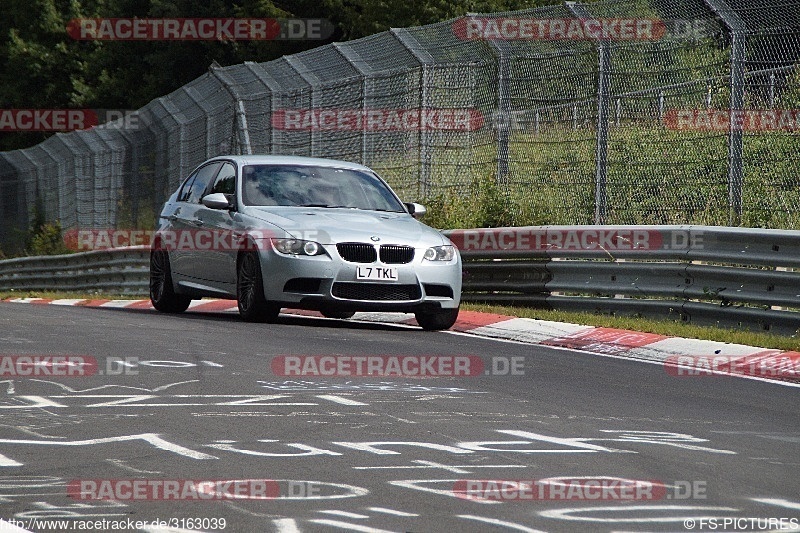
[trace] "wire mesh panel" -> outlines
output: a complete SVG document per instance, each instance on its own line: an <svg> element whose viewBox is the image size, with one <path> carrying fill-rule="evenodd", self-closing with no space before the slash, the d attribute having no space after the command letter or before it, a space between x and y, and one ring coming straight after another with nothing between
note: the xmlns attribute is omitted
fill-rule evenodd
<svg viewBox="0 0 800 533"><path fill-rule="evenodd" d="M742 226L800 228L800 187L798 181L800 166L800 75L800 9L797 3L774 0L743 1L731 0L730 4L744 21L747 27L744 91L744 119L742 151L743 167Z"/></svg>
<svg viewBox="0 0 800 533"><path fill-rule="evenodd" d="M25 206L28 205L26 198L26 184L20 175L18 169L14 164L8 153L0 153L0 212L3 222L0 226L0 245L19 247L23 238L23 231L29 224Z"/></svg>
<svg viewBox="0 0 800 533"><path fill-rule="evenodd" d="M430 224L443 226L605 223L614 224L723 224L786 228L800 226L800 9L785 0L603 0L584 3L575 2L514 12L472 14L428 26L392 30L350 42L332 44L269 62L220 67L138 110L136 128L100 127L91 132L59 134L37 147L0 154L0 217L24 230L37 202L48 219L71 225L152 226L161 204L197 164L214 155L243 152L319 156L361 162L378 170L405 200L429 203Z"/></svg>

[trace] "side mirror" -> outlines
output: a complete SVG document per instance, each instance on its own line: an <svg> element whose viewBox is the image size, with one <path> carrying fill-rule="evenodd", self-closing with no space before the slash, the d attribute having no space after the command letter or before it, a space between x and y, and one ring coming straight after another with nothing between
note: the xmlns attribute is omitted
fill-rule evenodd
<svg viewBox="0 0 800 533"><path fill-rule="evenodd" d="M415 218L419 218L425 215L427 211L426 207L422 204L407 202L403 205L405 205L411 215Z"/></svg>
<svg viewBox="0 0 800 533"><path fill-rule="evenodd" d="M203 205L211 209L220 210L228 209L232 206L225 194L221 193L213 193L207 195L203 197L201 201Z"/></svg>

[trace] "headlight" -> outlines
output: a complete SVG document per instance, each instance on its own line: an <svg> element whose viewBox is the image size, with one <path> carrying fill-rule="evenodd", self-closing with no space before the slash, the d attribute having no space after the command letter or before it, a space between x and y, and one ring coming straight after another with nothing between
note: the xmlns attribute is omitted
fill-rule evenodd
<svg viewBox="0 0 800 533"><path fill-rule="evenodd" d="M323 248L316 242L289 238L285 239L272 238L271 241L275 249L282 254L293 255L303 255L312 256L324 254Z"/></svg>
<svg viewBox="0 0 800 533"><path fill-rule="evenodd" d="M424 260L433 261L451 261L455 256L455 246L449 245L442 246L432 247L426 250L423 256Z"/></svg>

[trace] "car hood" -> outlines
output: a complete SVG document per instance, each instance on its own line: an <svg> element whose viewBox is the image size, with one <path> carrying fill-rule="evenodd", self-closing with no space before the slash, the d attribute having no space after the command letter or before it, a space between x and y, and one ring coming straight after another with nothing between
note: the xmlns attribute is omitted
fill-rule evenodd
<svg viewBox="0 0 800 533"><path fill-rule="evenodd" d="M339 208L246 207L243 214L279 227L295 238L316 241L322 244L332 244L340 242L373 242L372 237L379 237L381 243L390 244L407 244L419 246L434 246L446 243L447 239L437 231L421 223L406 213L395 213Z"/></svg>

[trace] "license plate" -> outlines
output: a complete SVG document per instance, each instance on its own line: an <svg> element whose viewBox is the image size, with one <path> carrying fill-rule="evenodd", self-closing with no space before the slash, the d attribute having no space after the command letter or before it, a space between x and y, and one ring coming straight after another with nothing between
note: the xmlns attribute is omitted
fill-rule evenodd
<svg viewBox="0 0 800 533"><path fill-rule="evenodd" d="M394 267L366 266L357 266L356 280L387 281L398 281L397 269Z"/></svg>

